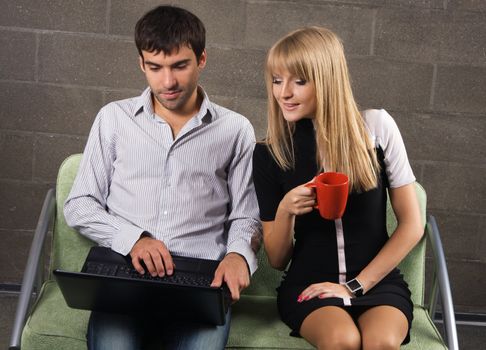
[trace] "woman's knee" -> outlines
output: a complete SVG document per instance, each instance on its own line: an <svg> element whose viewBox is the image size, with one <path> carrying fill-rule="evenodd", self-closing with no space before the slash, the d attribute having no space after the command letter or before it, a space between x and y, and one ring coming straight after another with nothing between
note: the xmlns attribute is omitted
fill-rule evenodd
<svg viewBox="0 0 486 350"><path fill-rule="evenodd" d="M316 345L319 350L335 349L346 350L359 350L361 347L361 339L358 331L351 331L334 330L334 331L323 334L319 337Z"/></svg>
<svg viewBox="0 0 486 350"><path fill-rule="evenodd" d="M338 307L331 306L318 309L309 315L304 321L300 330L301 335L308 341L319 349L360 349L361 343L361 339L359 331L354 321L346 311Z"/></svg>
<svg viewBox="0 0 486 350"><path fill-rule="evenodd" d="M396 308L387 306L379 306L366 311L358 320L359 325L361 332L363 350L372 349L399 349L408 331L408 325L407 320L404 314Z"/></svg>
<svg viewBox="0 0 486 350"><path fill-rule="evenodd" d="M400 349L400 346L403 340L397 336L393 334L388 334L383 333L379 334L362 334L362 346L363 350L396 350Z"/></svg>

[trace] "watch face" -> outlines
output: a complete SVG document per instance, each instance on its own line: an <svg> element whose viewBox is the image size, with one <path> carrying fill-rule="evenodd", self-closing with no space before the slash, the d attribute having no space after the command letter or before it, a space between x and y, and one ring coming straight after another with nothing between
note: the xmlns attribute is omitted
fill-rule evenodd
<svg viewBox="0 0 486 350"><path fill-rule="evenodd" d="M361 290L362 288L361 284L355 279L351 280L352 281L347 282L348 287L350 288L352 292L354 292L358 290Z"/></svg>

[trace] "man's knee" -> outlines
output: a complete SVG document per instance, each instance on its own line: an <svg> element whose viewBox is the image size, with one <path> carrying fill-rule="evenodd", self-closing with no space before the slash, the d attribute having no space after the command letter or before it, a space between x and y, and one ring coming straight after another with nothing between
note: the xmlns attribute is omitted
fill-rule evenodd
<svg viewBox="0 0 486 350"><path fill-rule="evenodd" d="M197 332L193 334L186 334L182 337L178 337L177 339L171 339L168 343L166 347L168 349L180 349L203 350L211 349L218 350L223 350L227 342L228 334L226 330L218 329L219 330L210 331L202 332L204 331Z"/></svg>
<svg viewBox="0 0 486 350"><path fill-rule="evenodd" d="M142 349L142 343L143 335L140 327L135 319L125 315L110 314L98 312L93 312L90 317L87 337L88 349L98 350L99 349Z"/></svg>
<svg viewBox="0 0 486 350"><path fill-rule="evenodd" d="M205 350L209 349L220 350L224 349L228 339L231 321L231 308L227 312L225 325L215 327L196 323L192 323L187 325L181 324L175 324L166 329L167 333L164 338L165 342L165 347L163 348L168 350L177 349Z"/></svg>

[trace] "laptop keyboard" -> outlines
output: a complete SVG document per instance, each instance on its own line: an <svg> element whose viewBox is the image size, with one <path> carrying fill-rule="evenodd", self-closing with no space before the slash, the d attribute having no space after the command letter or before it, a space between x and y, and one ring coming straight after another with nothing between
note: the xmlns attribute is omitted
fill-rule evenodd
<svg viewBox="0 0 486 350"><path fill-rule="evenodd" d="M202 275L187 273L180 271L176 271L170 276L166 275L162 277L157 276L153 277L147 272L143 275L139 273L132 267L125 265L110 264L95 262L87 262L85 268L85 273L108 276L120 277L132 279L138 279L154 281L169 284L190 286L209 287L212 281L211 277Z"/></svg>

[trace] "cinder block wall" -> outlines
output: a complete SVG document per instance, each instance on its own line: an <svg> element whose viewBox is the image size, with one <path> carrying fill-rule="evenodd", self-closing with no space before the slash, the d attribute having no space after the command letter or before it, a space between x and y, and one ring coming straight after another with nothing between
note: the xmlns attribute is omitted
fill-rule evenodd
<svg viewBox="0 0 486 350"><path fill-rule="evenodd" d="M265 93L262 75L262 65L268 47L286 32L304 25L322 25L331 27L342 37L347 52L356 95L362 107L385 108L395 117L404 137L416 176L428 191L430 212L437 216L443 237L457 311L486 312L484 272L486 264L486 140L486 1L464 0L334 0L330 1L184 0L176 3L193 11L205 22L208 32L208 65L203 78L203 85L216 102L241 112L253 122L258 139L265 135ZM58 166L67 155L82 151L91 124L99 108L110 101L136 95L145 87L144 78L138 67L137 54L132 37L134 23L144 12L161 3L157 1L110 0L0 0L0 229L0 284L19 284L36 221L46 189L54 185Z"/></svg>

